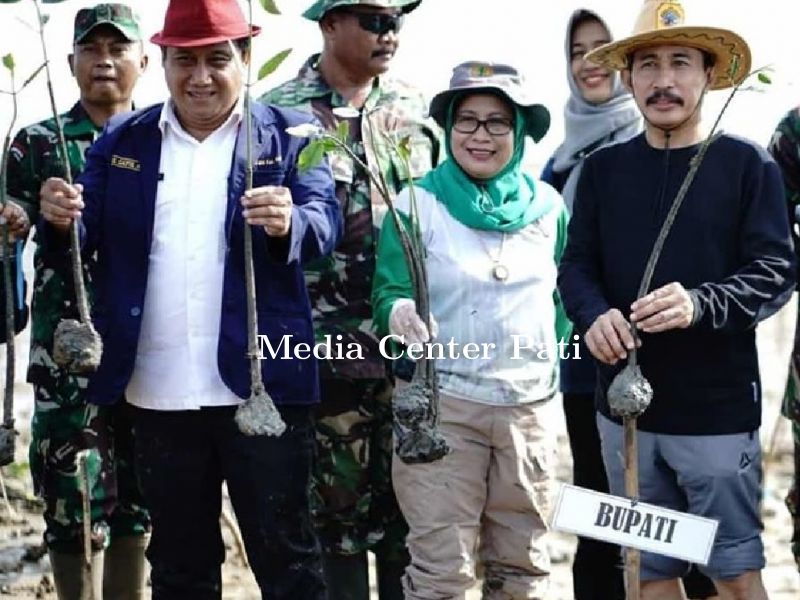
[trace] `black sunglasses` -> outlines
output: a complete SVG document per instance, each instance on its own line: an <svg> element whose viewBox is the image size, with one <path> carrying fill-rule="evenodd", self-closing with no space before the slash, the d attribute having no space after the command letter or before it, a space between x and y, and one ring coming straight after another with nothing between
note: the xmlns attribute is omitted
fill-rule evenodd
<svg viewBox="0 0 800 600"><path fill-rule="evenodd" d="M383 35L391 31L397 33L401 29L404 19L404 14L391 14L364 12L344 9L340 9L343 13L355 16L361 28L369 32L379 35Z"/></svg>

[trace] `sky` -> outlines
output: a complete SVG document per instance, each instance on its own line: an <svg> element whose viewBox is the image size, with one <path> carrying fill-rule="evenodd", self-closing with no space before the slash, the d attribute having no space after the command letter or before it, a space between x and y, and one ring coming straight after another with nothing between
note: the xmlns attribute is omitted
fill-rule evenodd
<svg viewBox="0 0 800 600"><path fill-rule="evenodd" d="M563 108L567 94L564 40L569 15L577 8L591 8L606 19L616 39L629 35L641 5L641 0L425 0L407 19L401 34L399 50L392 64L392 74L420 88L429 98L447 85L453 67L462 61L475 59L511 63L523 73L532 92L552 113L552 127L546 137L528 152L528 164L541 166L560 142L563 134ZM800 17L800 3L795 0L684 0L688 21L694 24L731 28L745 38L751 46L754 67L773 66L772 85L737 95L721 124L724 129L766 144L780 117L792 107L800 104L800 36L796 35ZM254 89L257 94L294 76L306 58L321 48L321 37L317 24L300 16L312 0L276 0L281 16L268 15L254 0L254 21L264 28L253 47L256 67L281 49L294 49L281 68ZM43 6L50 17L46 33L58 110L67 110L76 99L79 93L68 70L66 57L70 49L73 18L77 9L97 3L83 0L67 0L59 4ZM24 79L42 62L38 36L25 23L35 22L34 0L23 0L16 4L0 4L0 56L12 51L16 60L18 77ZM151 64L135 91L135 101L140 107L166 98L159 50L148 42ZM20 112L16 127L50 116L44 77L40 77L20 95ZM161 29L167 0L132 0L128 3L139 12L146 38ZM728 93L711 92L703 109L706 122L710 125ZM0 94L0 131L7 131L11 110L11 97ZM8 73L0 69L0 89L9 90Z"/></svg>

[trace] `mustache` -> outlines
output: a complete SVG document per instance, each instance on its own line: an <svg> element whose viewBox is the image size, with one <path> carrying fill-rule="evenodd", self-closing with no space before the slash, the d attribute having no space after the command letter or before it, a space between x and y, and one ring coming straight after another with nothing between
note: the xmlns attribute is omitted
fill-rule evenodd
<svg viewBox="0 0 800 600"><path fill-rule="evenodd" d="M651 95L651 96L647 98L646 103L648 106L660 100L666 100L677 103L681 106L684 106L684 101L678 96L672 92L668 90L658 90Z"/></svg>
<svg viewBox="0 0 800 600"><path fill-rule="evenodd" d="M380 49L376 50L371 53L371 57L392 56L394 55L395 51L394 49L387 49L383 48L385 49Z"/></svg>

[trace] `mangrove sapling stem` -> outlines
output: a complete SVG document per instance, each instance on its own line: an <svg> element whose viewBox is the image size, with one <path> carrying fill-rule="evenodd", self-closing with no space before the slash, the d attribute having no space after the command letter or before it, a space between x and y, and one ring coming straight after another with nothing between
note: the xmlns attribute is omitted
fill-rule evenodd
<svg viewBox="0 0 800 600"><path fill-rule="evenodd" d="M86 373L94 371L99 364L102 352L102 340L91 322L90 311L83 273L78 220L73 219L69 227L70 260L79 318L77 322L71 319L61 319L54 334L53 351L53 359L60 366L73 373ZM56 104L44 31L46 20L42 14L39 0L33 0L37 14L38 32L43 58L49 100L58 140L58 149L63 169L64 180L71 185L73 181L70 159L63 128Z"/></svg>
<svg viewBox="0 0 800 600"><path fill-rule="evenodd" d="M439 402L438 380L433 361L424 353L417 361L411 383L398 391L394 396L393 409L397 456L406 463L425 463L437 460L449 452L449 448L444 438L438 430ZM384 133L387 143L400 158L406 170L409 199L409 232L405 227L390 197L383 173L379 171L386 194L385 198L393 217L403 247L412 281L414 299L418 314L427 325L429 336L433 334L424 246L422 242L419 216L409 158L408 140L395 141ZM368 132L372 146L376 148L375 129L368 115Z"/></svg>
<svg viewBox="0 0 800 600"><path fill-rule="evenodd" d="M3 400L3 420L0 429L0 466L14 462L16 432L14 428L14 392L16 351L15 353L15 283L12 278L12 260L16 260L16 254L22 249L18 243L12 259L12 246L10 238L10 226L5 222L2 227L2 262L5 299L6 361L6 376ZM3 142L2 153L2 161L0 165L0 210L5 209L7 202L7 181L6 177L11 138L18 114L17 89L16 91L13 63L9 69L12 89L12 114L8 129Z"/></svg>
<svg viewBox="0 0 800 600"><path fill-rule="evenodd" d="M418 360L412 380L408 385L397 388L393 402L393 410L396 452L402 461L409 463L422 463L434 461L446 454L449 450L445 441L436 428L438 417L438 386L433 362L423 357ZM348 156L354 164L363 169L372 184L384 200L396 228L412 284L412 290L418 312L431 329L430 310L424 261L424 252L415 221L417 217L413 184L409 191L412 204L409 225L405 224L394 203L384 176L380 169L377 175L352 149L347 142L347 129L340 126L334 135L316 127L300 126L288 130L291 135L314 138L301 154L301 164L312 164L321 159L325 152L339 150ZM374 129L368 116L365 120L366 133L374 149L376 143ZM393 144L395 152L402 155L398 147Z"/></svg>
<svg viewBox="0 0 800 600"><path fill-rule="evenodd" d="M279 436L285 431L286 426L263 383L259 361L257 304L253 250L252 226L245 221L243 225L248 341L248 355L251 385L250 396L236 411L235 419L240 430L247 435L262 435ZM246 65L246 86L244 98L244 123L246 138L246 191L253 190L253 155L251 91L252 79L251 58ZM253 23L252 0L248 0L248 19L250 35L250 51L252 55L252 27ZM229 40L230 49L240 69L244 68L239 52L231 40Z"/></svg>
<svg viewBox="0 0 800 600"><path fill-rule="evenodd" d="M73 179L66 141L63 128L56 104L44 31L44 25L39 0L33 0L37 13L39 26L38 31L43 55L47 89L52 113L57 132L59 153L64 171L64 178L68 184L73 184ZM70 225L70 243L72 270L79 314L80 319L82 323L90 323L90 314L87 295L84 283L78 224L76 220Z"/></svg>
<svg viewBox="0 0 800 600"><path fill-rule="evenodd" d="M638 500L639 490L638 455L636 421L636 417L624 417L623 422L623 437L625 457L624 473L625 481L625 493L634 505ZM641 553L638 549L628 547L625 551L625 574L626 600L640 600L641 587L640 578Z"/></svg>
<svg viewBox="0 0 800 600"><path fill-rule="evenodd" d="M92 529L91 514L91 487L88 463L90 450L82 450L76 454L76 458L82 503L83 556L84 560L82 568L83 586L83 599L94 600L92 564L92 542L91 533Z"/></svg>

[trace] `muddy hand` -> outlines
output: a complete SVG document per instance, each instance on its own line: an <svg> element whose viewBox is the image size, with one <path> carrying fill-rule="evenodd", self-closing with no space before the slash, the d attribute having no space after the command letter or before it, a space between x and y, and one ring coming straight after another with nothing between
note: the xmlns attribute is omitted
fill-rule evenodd
<svg viewBox="0 0 800 600"><path fill-rule="evenodd" d="M30 229L31 224L26 213L22 207L12 201L8 201L4 207L0 211L0 225L8 225L9 231L10 241L14 241L18 239L25 239Z"/></svg>

